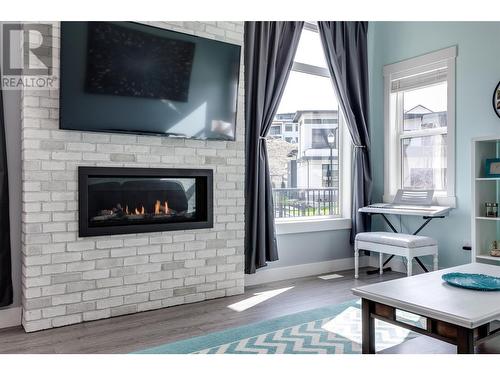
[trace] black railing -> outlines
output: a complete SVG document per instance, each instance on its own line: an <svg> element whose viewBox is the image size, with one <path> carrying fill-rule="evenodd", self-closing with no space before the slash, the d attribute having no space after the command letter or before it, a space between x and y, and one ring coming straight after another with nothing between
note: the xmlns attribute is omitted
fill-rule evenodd
<svg viewBox="0 0 500 375"><path fill-rule="evenodd" d="M273 190L273 199L275 218L303 217L306 216L331 216L340 214L339 201L339 188L317 188L311 189L289 188L278 188Z"/></svg>

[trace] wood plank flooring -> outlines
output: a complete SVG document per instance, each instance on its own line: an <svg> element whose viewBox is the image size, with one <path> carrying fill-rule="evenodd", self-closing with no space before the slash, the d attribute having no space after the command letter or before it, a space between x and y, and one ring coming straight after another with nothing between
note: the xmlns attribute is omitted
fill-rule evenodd
<svg viewBox="0 0 500 375"><path fill-rule="evenodd" d="M145 312L31 333L25 333L21 327L11 328L0 330L0 353L128 353L154 346L274 318L285 315L343 302L355 298L350 291L352 287L403 277L402 273L390 272L383 275L366 275L363 269L358 280L353 279L353 270L336 272L344 277L327 280L311 277L276 282L247 288L244 294L230 297ZM251 297L256 293L289 287L293 288L241 312L234 311L227 306Z"/></svg>

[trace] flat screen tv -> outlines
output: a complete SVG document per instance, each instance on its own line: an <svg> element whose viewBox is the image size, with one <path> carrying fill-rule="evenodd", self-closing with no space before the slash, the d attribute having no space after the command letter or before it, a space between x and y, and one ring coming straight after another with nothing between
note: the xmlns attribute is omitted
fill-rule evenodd
<svg viewBox="0 0 500 375"><path fill-rule="evenodd" d="M235 136L240 56L240 46L132 22L61 22L61 35L60 128L72 130L148 134L199 139L234 140Z"/></svg>

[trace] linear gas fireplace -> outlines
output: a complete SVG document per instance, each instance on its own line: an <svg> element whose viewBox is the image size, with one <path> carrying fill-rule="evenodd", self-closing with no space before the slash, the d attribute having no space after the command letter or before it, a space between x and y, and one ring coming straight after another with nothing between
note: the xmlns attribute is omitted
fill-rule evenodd
<svg viewBox="0 0 500 375"><path fill-rule="evenodd" d="M213 227L213 171L206 169L166 169L95 167L79 167L79 233L81 237L92 236L205 228Z"/></svg>

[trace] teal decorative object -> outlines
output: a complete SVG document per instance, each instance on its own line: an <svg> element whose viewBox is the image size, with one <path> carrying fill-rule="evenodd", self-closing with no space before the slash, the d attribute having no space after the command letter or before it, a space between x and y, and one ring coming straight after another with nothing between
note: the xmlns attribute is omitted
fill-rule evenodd
<svg viewBox="0 0 500 375"><path fill-rule="evenodd" d="M449 273L442 275L442 279L449 284L458 287L482 291L496 291L500 290L500 278L482 274L457 273L456 272L452 273Z"/></svg>

